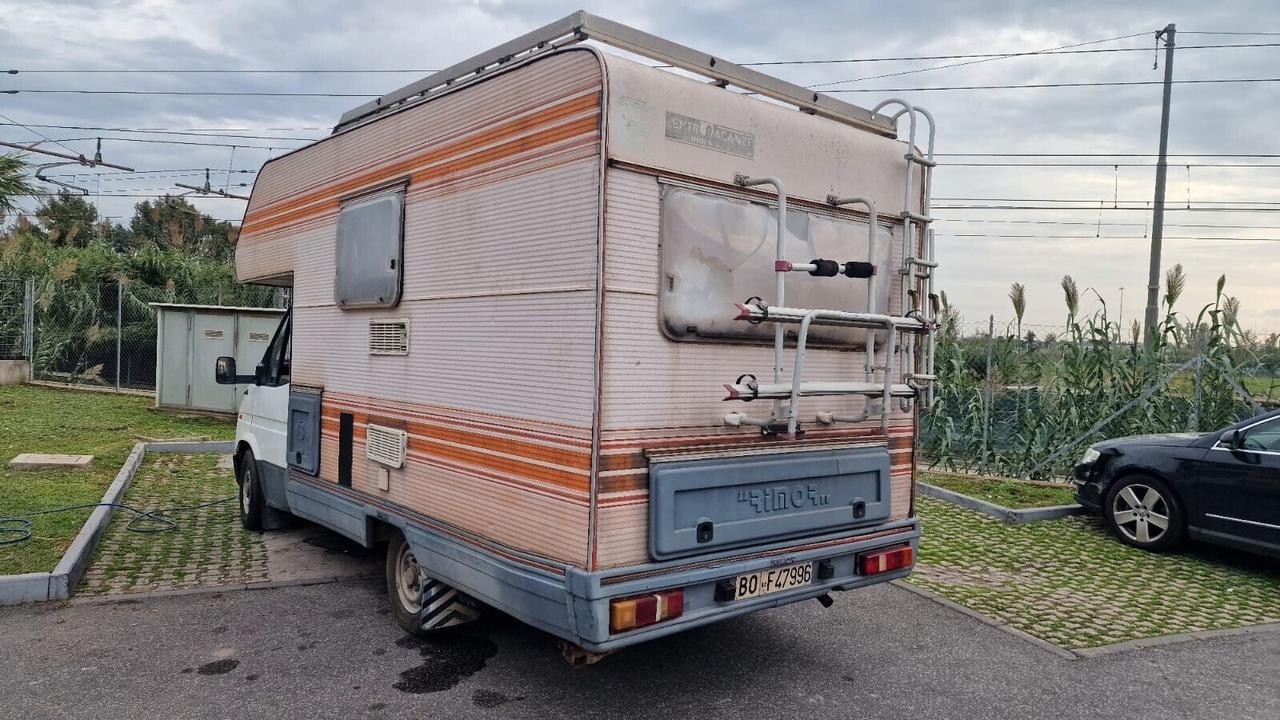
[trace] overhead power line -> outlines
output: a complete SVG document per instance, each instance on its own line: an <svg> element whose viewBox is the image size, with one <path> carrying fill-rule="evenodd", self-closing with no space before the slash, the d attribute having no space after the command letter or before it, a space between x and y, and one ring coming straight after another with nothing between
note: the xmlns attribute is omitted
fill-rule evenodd
<svg viewBox="0 0 1280 720"><path fill-rule="evenodd" d="M60 94L93 95L152 96L203 96L226 97L311 97L334 98L353 98L362 99L382 97L378 94L356 93L253 91L178 91L108 90L58 89L24 89L0 89L0 94Z"/></svg>
<svg viewBox="0 0 1280 720"><path fill-rule="evenodd" d="M941 202L1006 202L1029 203L1072 203L1081 204L1092 203L1095 210L1100 202L1125 204L1148 203L1151 201L1137 200L1126 200L1122 201L1111 199L1066 199L1044 198L993 198L971 197L936 197L932 199ZM1221 205L1280 205L1280 201L1236 200L1198 200L1196 204Z"/></svg>
<svg viewBox="0 0 1280 720"><path fill-rule="evenodd" d="M1108 38L1047 48L1041 50L1009 54L970 60L925 68L920 68L858 78L825 82L807 86L812 89L852 82L858 82L932 71L990 62L1018 57L1032 56L1043 53L1047 53L1130 38L1148 34L1144 32Z"/></svg>
<svg viewBox="0 0 1280 720"><path fill-rule="evenodd" d="M1115 81L1071 82L983 85L881 88L834 89L824 90L825 94L850 93L865 93L872 92L881 93L985 90L1070 88L1140 86L1163 85L1163 81L1157 80L1148 81ZM1280 82L1280 78L1241 78L1239 79L1200 79L1172 80L1174 84L1194 85L1215 84L1246 84Z"/></svg>
<svg viewBox="0 0 1280 720"><path fill-rule="evenodd" d="M1092 158L1097 157L1116 158L1120 157L1135 158L1145 158L1158 157L1154 154L1144 153L1060 153L1042 152L1034 153L1012 152L946 152L944 153L935 153L935 157L1071 157ZM1221 158L1280 158L1280 154L1232 154L1212 153L1190 154L1176 154L1170 153L1165 157L1174 158L1202 158L1206 157Z"/></svg>
<svg viewBox="0 0 1280 720"><path fill-rule="evenodd" d="M96 90L74 89L22 88L0 90L0 94L60 94L83 95L245 97L344 98L365 99L382 97L378 94L362 93L258 91L186 91L164 90ZM1162 81L1152 80L1148 81L1108 81L1039 83L991 85L970 85L915 87L840 89L824 90L826 94L994 90L1139 86L1162 85ZM1174 84L1202 85L1209 84L1254 84L1280 82L1280 78L1237 78L1233 79L1197 79L1173 80Z"/></svg>
<svg viewBox="0 0 1280 720"><path fill-rule="evenodd" d="M93 137L65 138L60 142L77 142L101 139L107 141L157 144L234 148L243 149L294 150L297 146L288 144L271 146L254 144L205 142L182 140L172 140L149 138L133 138L104 136L99 138Z"/></svg>
<svg viewBox="0 0 1280 720"><path fill-rule="evenodd" d="M1102 227L1147 227L1148 223L1140 222L1043 220L997 219L963 218L935 218L939 222L948 223L1019 225L1048 225ZM1280 225L1209 224L1166 224L1166 227L1178 228L1215 229L1237 229L1280 230Z"/></svg>
<svg viewBox="0 0 1280 720"><path fill-rule="evenodd" d="M92 126L70 125L32 124L23 127L31 128L85 130L145 134L158 134L203 137L220 137L246 139L281 140L313 141L319 138L309 137L301 137L258 135L235 134L212 132L139 128L127 128ZM5 122L0 125L17 125L17 123Z"/></svg>
<svg viewBox="0 0 1280 720"><path fill-rule="evenodd" d="M949 168L960 167L1019 168L1066 168L1079 167L1102 168L1155 168L1157 163L1118 163L1096 162L1048 163L984 162L940 162L938 166L944 166ZM1205 168L1244 168L1248 169L1265 168L1280 168L1280 163L1177 163L1176 167Z"/></svg>
<svg viewBox="0 0 1280 720"><path fill-rule="evenodd" d="M1147 236L1109 235L1098 236L1092 235L1051 235L1029 234L996 234L974 233L938 233L940 237L971 238L1022 239L1064 239L1087 240L1144 240ZM1221 236L1165 236L1165 240L1221 241L1236 242L1266 242L1271 243L1280 242L1280 238L1256 238Z"/></svg>
<svg viewBox="0 0 1280 720"><path fill-rule="evenodd" d="M1151 212L1151 207L1149 201L1140 206L1115 206L1110 204L1089 206L1085 205L1073 206L1051 205L996 205L992 204L934 205L931 209L944 210L1056 211L1085 211L1094 213L1120 211L1138 211ZM1171 203L1166 203L1166 212L1217 212L1240 213L1280 212L1280 207L1178 207Z"/></svg>
<svg viewBox="0 0 1280 720"><path fill-rule="evenodd" d="M5 71L8 75L31 74L431 74L439 70L424 68L152 68L16 68ZM762 61L736 63L741 66L759 67L767 66L853 64L895 62L961 60L978 59L998 59L1024 57L1063 55L1151 52L1150 47L1121 47L1117 48L1065 49L967 54L949 54L848 58ZM1270 42L1252 43L1224 43L1178 46L1177 50L1279 47L1280 43ZM1113 39L1125 39L1149 34L1145 32ZM1071 48L1092 43L1062 46Z"/></svg>

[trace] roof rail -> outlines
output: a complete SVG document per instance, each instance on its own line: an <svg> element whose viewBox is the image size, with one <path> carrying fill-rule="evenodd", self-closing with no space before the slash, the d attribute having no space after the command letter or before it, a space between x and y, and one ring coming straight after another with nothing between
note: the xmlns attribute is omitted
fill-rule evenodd
<svg viewBox="0 0 1280 720"><path fill-rule="evenodd" d="M894 119L750 69L601 17L579 11L355 108L343 114L334 130L338 132L378 114L424 100L465 81L473 80L531 56L587 40L593 40L691 72L711 78L722 85L731 85L796 107L802 111L892 137L896 135Z"/></svg>

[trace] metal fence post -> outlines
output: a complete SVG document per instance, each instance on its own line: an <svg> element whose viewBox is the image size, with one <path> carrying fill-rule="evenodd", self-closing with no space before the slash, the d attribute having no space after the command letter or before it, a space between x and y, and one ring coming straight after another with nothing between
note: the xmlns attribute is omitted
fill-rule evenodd
<svg viewBox="0 0 1280 720"><path fill-rule="evenodd" d="M118 392L121 388L121 379L122 321L122 302L124 287L122 280L117 280L116 326L115 378L115 388Z"/></svg>
<svg viewBox="0 0 1280 720"><path fill-rule="evenodd" d="M982 452L981 467L985 471L987 464L987 458L989 451L989 442L993 400L994 393L992 368L994 340L994 316L990 315L989 320L985 372L985 391L982 433Z"/></svg>
<svg viewBox="0 0 1280 720"><path fill-rule="evenodd" d="M28 277L25 282L23 328L23 348L28 364L28 381L33 380L35 375L34 338L34 311L35 277Z"/></svg>
<svg viewBox="0 0 1280 720"><path fill-rule="evenodd" d="M1199 432L1200 428L1201 403L1202 395L1202 378L1204 355L1199 353L1195 358L1194 375L1194 381L1192 413L1190 432Z"/></svg>

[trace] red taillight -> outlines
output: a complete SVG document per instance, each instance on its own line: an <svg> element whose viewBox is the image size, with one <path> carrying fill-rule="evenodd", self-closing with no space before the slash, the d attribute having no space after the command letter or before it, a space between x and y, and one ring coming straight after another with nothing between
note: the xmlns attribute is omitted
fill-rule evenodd
<svg viewBox="0 0 1280 720"><path fill-rule="evenodd" d="M681 616L683 611L683 589L676 589L635 597L612 600L610 604L610 631L616 633L643 627Z"/></svg>
<svg viewBox="0 0 1280 720"><path fill-rule="evenodd" d="M902 546L860 555L858 559L859 572L863 575L872 575L892 571L911 566L913 562L913 552L911 546Z"/></svg>

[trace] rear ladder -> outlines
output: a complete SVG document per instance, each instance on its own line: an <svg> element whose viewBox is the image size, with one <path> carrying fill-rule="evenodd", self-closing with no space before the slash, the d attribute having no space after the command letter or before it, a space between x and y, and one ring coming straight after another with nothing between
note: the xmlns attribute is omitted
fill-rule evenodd
<svg viewBox="0 0 1280 720"><path fill-rule="evenodd" d="M757 419L735 411L725 416L724 421L729 426L758 426L765 434L784 433L793 437L800 432L799 411L801 397L864 395L869 406L860 416L842 416L827 412L816 413L818 423L859 422L879 418L882 431L887 432L893 402L897 400L906 412L917 399L927 408L933 397L935 334L939 305L932 283L936 264L929 209L934 152L935 125L931 113L902 100L890 99L875 107L873 114L890 105L902 108L890 117L896 127L901 116L908 116L907 163L903 208L903 253L898 273L901 279L899 307L905 311L898 316L873 312L877 299L877 269L874 265L879 216L874 202L866 198L829 195L826 201L835 208L859 203L868 209L867 262L817 259L803 264L785 259L787 195L779 178L735 176L734 183L745 188L772 184L778 196L775 306L757 296L737 305L739 321L775 324L773 383L760 383L754 375L744 374L726 385L727 400L772 400L770 417ZM804 381L804 365L809 329L814 325L866 329L863 379L847 381ZM784 273L804 271L815 277L867 278L867 312L786 307ZM785 325L798 324L790 382L784 380ZM917 116L924 116L929 128L926 153L921 155L916 148ZM915 166L921 166L920 212L913 212L911 198ZM885 331L884 364L876 364L876 332ZM917 371L916 344L921 344L919 365L923 371Z"/></svg>

